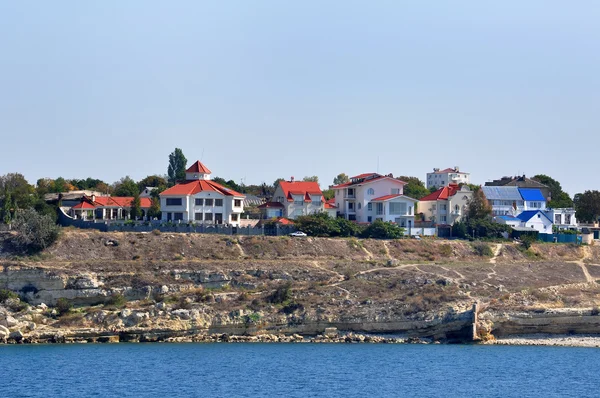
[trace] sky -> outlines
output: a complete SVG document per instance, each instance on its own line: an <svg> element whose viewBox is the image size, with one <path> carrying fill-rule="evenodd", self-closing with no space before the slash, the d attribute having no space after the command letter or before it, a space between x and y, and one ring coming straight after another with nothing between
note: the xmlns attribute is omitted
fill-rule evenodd
<svg viewBox="0 0 600 398"><path fill-rule="evenodd" d="M471 182L480 184L507 175L547 174L558 180L570 194L600 188L596 167L597 149L600 145L600 2L583 0L575 2L543 0L488 2L474 1L279 1L164 1L142 0L89 2L20 0L0 2L0 175L19 171L33 184L39 177L98 178L111 183L126 175L138 180L148 175L167 173L168 155L179 146L190 163L201 159L217 176L249 184L271 183L276 179L317 175L324 189L339 172L354 175L367 172L415 176L423 180L432 169L457 166L471 174Z"/></svg>

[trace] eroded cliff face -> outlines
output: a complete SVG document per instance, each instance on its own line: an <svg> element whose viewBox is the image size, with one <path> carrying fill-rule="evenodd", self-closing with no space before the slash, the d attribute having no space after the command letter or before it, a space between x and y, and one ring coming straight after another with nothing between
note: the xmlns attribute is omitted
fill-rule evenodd
<svg viewBox="0 0 600 398"><path fill-rule="evenodd" d="M149 341L170 339L209 340L216 336L276 336L277 340L299 339L293 336L325 336L331 327L343 332L401 334L408 338L427 338L444 341L463 341L534 332L555 333L599 333L597 311L593 309L600 301L600 292L594 279L600 276L597 248L543 244L525 252L512 244L490 244L494 257L481 257L469 242L436 240L415 241L407 239L392 241L272 237L231 237L184 234L103 233L84 231L66 231L57 244L37 257L18 257L4 250L0 264L0 290L14 292L20 298L9 297L0 304L0 341ZM475 302L481 304L477 321L472 307Z"/></svg>

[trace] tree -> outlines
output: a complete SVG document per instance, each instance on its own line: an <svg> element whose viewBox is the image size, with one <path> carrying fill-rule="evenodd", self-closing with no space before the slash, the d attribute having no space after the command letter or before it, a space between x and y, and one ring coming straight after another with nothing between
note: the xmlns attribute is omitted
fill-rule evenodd
<svg viewBox="0 0 600 398"><path fill-rule="evenodd" d="M548 204L548 207L553 208L564 208L573 207L573 201L567 193L563 191L560 183L556 180L546 175L540 174L533 177L532 179L541 183L549 187L551 195L551 200Z"/></svg>
<svg viewBox="0 0 600 398"><path fill-rule="evenodd" d="M160 219L161 217L160 202L158 198L157 197L153 197L151 206L148 212L148 216L151 220L155 218Z"/></svg>
<svg viewBox="0 0 600 398"><path fill-rule="evenodd" d="M323 195L325 198L325 200L329 200L334 198L335 196L335 191L332 189L322 190Z"/></svg>
<svg viewBox="0 0 600 398"><path fill-rule="evenodd" d="M142 216L141 201L139 194L140 193L136 191L135 195L133 197L130 208L130 217L132 220L136 220Z"/></svg>
<svg viewBox="0 0 600 398"><path fill-rule="evenodd" d="M304 182L314 182L319 183L318 176L305 176L303 179Z"/></svg>
<svg viewBox="0 0 600 398"><path fill-rule="evenodd" d="M139 195L139 191L138 186L135 182L131 177L127 176L118 181L114 185L114 196L130 197L134 196Z"/></svg>
<svg viewBox="0 0 600 398"><path fill-rule="evenodd" d="M176 184L178 180L185 180L185 175L187 160L180 148L176 148L169 156L168 177L169 186L170 185L172 186Z"/></svg>
<svg viewBox="0 0 600 398"><path fill-rule="evenodd" d="M403 191L404 195L408 196L415 199L420 199L426 196L431 193L425 186L423 182L416 177L404 176L400 176L399 179L407 183L404 187Z"/></svg>
<svg viewBox="0 0 600 398"><path fill-rule="evenodd" d="M23 175L19 173L9 173L0 177L0 198L10 193L12 200L12 206L19 208L26 208L32 206L35 199L34 194L35 190L33 186L29 184Z"/></svg>
<svg viewBox="0 0 600 398"><path fill-rule="evenodd" d="M488 218L491 215L492 211L491 207L486 198L483 192L483 190L479 189L473 193L473 198L469 201L467 209L467 218L470 220L480 220Z"/></svg>
<svg viewBox="0 0 600 398"><path fill-rule="evenodd" d="M274 181L273 185L274 189L278 189L277 188L280 182L285 181L285 179L283 178L278 178Z"/></svg>
<svg viewBox="0 0 600 398"><path fill-rule="evenodd" d="M576 211L576 217L579 221L588 222L597 222L600 215L600 192L596 190L588 190L583 193L576 194L574 198L574 203Z"/></svg>
<svg viewBox="0 0 600 398"><path fill-rule="evenodd" d="M227 181L223 178L219 177L215 177L211 179L213 180L212 181L216 182L219 184L238 192L242 192L242 187L236 183L234 182L236 181L230 180Z"/></svg>
<svg viewBox="0 0 600 398"><path fill-rule="evenodd" d="M349 181L349 177L344 173L340 173L333 179L333 183L334 185L338 185L346 183Z"/></svg>
<svg viewBox="0 0 600 398"><path fill-rule="evenodd" d="M13 212L12 206L13 206L12 202L12 198L10 193L5 194L5 195L3 199L2 216L2 220L5 224L9 225L11 224L12 216L12 210Z"/></svg>
<svg viewBox="0 0 600 398"><path fill-rule="evenodd" d="M50 216L38 214L34 209L25 209L16 212L13 223L13 228L17 233L12 239L13 245L18 249L29 252L36 252L44 249L52 244L59 237L60 228L53 220Z"/></svg>
<svg viewBox="0 0 600 398"><path fill-rule="evenodd" d="M147 187L154 187L158 188L162 190L166 189L168 183L167 179L161 176L155 175L150 175L141 180L137 184L140 192Z"/></svg>

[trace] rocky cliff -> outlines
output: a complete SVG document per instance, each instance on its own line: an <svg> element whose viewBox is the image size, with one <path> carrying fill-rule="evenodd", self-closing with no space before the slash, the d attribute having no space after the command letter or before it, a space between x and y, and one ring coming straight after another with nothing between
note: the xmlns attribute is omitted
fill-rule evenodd
<svg viewBox="0 0 600 398"><path fill-rule="evenodd" d="M20 256L10 251L10 234L0 237L0 341L150 341L174 339L197 340L268 337L269 341L301 339L308 336L346 341L332 332L402 335L406 338L426 338L443 341L461 341L541 331L545 333L596 332L598 289L595 280L600 274L597 248L566 245L540 244L526 251L510 243L476 243L457 241L404 239L389 241L345 239L269 237L230 237L194 234L112 233L66 230L54 246L36 256ZM479 303L478 311L473 311L473 303Z"/></svg>

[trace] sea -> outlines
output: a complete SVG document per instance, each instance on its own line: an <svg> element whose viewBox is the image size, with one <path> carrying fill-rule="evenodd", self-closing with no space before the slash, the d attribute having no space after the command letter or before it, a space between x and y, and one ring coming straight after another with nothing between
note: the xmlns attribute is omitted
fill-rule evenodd
<svg viewBox="0 0 600 398"><path fill-rule="evenodd" d="M184 344L155 343L139 344L120 343L116 344L34 345L0 346L0 397L596 397L600 396L600 349L590 348L509 346L448 345L344 344L250 344L246 343Z"/></svg>

